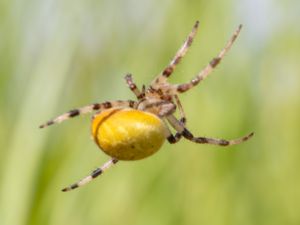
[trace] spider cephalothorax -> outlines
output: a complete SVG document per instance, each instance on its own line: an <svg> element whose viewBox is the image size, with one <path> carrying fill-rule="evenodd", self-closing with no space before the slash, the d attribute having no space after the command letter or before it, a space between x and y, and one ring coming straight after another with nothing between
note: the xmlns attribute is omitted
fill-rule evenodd
<svg viewBox="0 0 300 225"><path fill-rule="evenodd" d="M93 104L77 109L72 110L55 118L40 126L42 128L77 116L95 111L92 121L92 135L95 142L104 152L112 157L110 160L101 167L96 169L88 176L78 182L63 189L63 191L68 191L84 185L101 174L112 165L116 163L120 160L135 160L147 157L159 150L165 139L172 144L178 142L182 137L196 143L205 144L212 144L222 146L227 146L241 143L252 137L253 133L234 140L230 140L202 137L195 137L186 127L186 119L178 94L185 92L198 84L209 75L214 68L218 65L232 45L239 34L242 26L240 25L220 53L202 70L189 82L175 85L171 84L167 80L186 53L193 40L198 28L199 23L197 20L191 32L168 66L154 79L148 87L144 85L140 91L133 81L131 74L126 74L125 79L127 84L136 97L138 101L117 101L98 103ZM173 115L178 108L180 118L178 119ZM169 125L175 130L177 134L172 134Z"/></svg>

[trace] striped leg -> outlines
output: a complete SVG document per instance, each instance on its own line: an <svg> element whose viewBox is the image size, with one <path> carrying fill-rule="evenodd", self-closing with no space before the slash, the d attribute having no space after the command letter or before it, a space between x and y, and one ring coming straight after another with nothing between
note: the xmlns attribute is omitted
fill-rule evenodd
<svg viewBox="0 0 300 225"><path fill-rule="evenodd" d="M184 43L181 47L177 52L173 59L172 59L170 63L162 72L159 76L155 78L151 85L154 89L156 85L161 83L172 74L175 68L180 62L183 57L184 57L192 43L198 29L199 23L199 21L196 21L196 22L194 25L192 30L186 39Z"/></svg>
<svg viewBox="0 0 300 225"><path fill-rule="evenodd" d="M166 121L163 119L164 124L165 122L166 131L165 136L168 141L170 144L174 144L178 142L181 138L182 137L181 133L177 132L174 136L171 131L172 130L170 130L168 125Z"/></svg>
<svg viewBox="0 0 300 225"><path fill-rule="evenodd" d="M137 104L136 102L132 101L128 100L130 101L115 101L111 102L97 103L85 106L78 109L74 109L55 118L51 120L50 120L44 124L43 124L38 127L43 128L49 126L53 124L60 123L68 119L84 114L90 113L94 111L99 111L107 109L114 107L126 107L135 108Z"/></svg>
<svg viewBox="0 0 300 225"><path fill-rule="evenodd" d="M143 88L142 92L138 89L136 85L133 81L132 76L132 74L127 74L125 77L126 82L131 90L136 96L138 100L143 99L145 96L145 91L144 89L146 88Z"/></svg>
<svg viewBox="0 0 300 225"><path fill-rule="evenodd" d="M106 170L110 168L110 167L118 162L118 160L113 158L112 159L105 163L102 167L98 168L95 170L88 176L84 178L78 182L73 184L68 187L62 189L63 192L66 192L75 189L84 185L88 183L100 175Z"/></svg>
<svg viewBox="0 0 300 225"><path fill-rule="evenodd" d="M227 146L239 144L246 141L251 138L254 134L253 132L245 136L241 137L237 139L231 140L219 139L215 138L199 137L194 137L192 133L185 128L173 115L170 115L166 117L168 121L175 130L187 139L193 142L203 144L210 144L222 146Z"/></svg>
<svg viewBox="0 0 300 225"><path fill-rule="evenodd" d="M224 57L227 52L228 52L241 31L242 25L239 25L239 26L234 33L226 45L218 55L217 57L213 58L207 66L193 79L190 82L173 86L174 90L171 90L171 92L176 93L182 93L189 90L191 88L195 86L207 77L212 71L221 61Z"/></svg>

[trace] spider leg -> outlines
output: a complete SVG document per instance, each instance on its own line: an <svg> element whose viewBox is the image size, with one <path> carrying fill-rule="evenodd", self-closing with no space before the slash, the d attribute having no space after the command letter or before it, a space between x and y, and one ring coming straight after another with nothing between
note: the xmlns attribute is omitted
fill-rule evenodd
<svg viewBox="0 0 300 225"><path fill-rule="evenodd" d="M194 137L194 135L189 131L172 115L171 115L166 116L166 117L168 121L175 130L187 139L193 142L203 144L210 144L222 146L227 146L239 144L251 138L254 134L253 132L245 136L241 137L237 139L231 140L219 139L215 138L199 137Z"/></svg>
<svg viewBox="0 0 300 225"><path fill-rule="evenodd" d="M166 80L173 72L175 68L180 62L183 57L184 57L192 43L198 29L199 23L199 21L196 21L196 22L194 25L192 30L181 47L177 52L174 57L171 61L169 65L162 71L160 75L154 79L151 86L155 87L156 84L159 84Z"/></svg>
<svg viewBox="0 0 300 225"><path fill-rule="evenodd" d="M108 109L114 107L126 107L135 108L137 104L136 102L130 100L128 101L117 101L109 102L97 103L89 105L76 109L71 110L51 120L50 120L44 124L40 125L39 128L43 128L57 123L60 123L68 119L73 118L80 115L90 113L93 111L100 111L106 109Z"/></svg>
<svg viewBox="0 0 300 225"><path fill-rule="evenodd" d="M182 136L178 131L174 136L168 126L167 122L164 120L162 121L165 123L166 131L165 136L168 141L170 144L174 144L178 142L181 138Z"/></svg>
<svg viewBox="0 0 300 225"><path fill-rule="evenodd" d="M175 100L178 107L180 116L181 118L180 117L180 122L184 124L185 126L186 122L186 118L185 113L182 106L180 101L178 95L174 95Z"/></svg>
<svg viewBox="0 0 300 225"><path fill-rule="evenodd" d="M88 176L80 180L80 181L73 184L67 187L62 189L63 192L66 192L75 189L84 185L90 182L94 179L100 175L106 170L110 168L110 167L118 162L118 160L114 158L112 158L112 159L105 163L102 167L98 168L95 170Z"/></svg>
<svg viewBox="0 0 300 225"><path fill-rule="evenodd" d="M145 96L145 91L143 87L142 93L139 89L138 89L135 83L134 83L132 78L132 74L128 74L125 76L125 80L130 89L136 96L138 100L143 99Z"/></svg>
<svg viewBox="0 0 300 225"><path fill-rule="evenodd" d="M182 123L182 124L184 127L186 123L186 119L184 111L180 101L177 95L174 95L175 100L179 110L180 117L179 122ZM177 142L181 139L182 135L182 134L178 132L177 131L175 135L171 135L173 134L169 131L170 133L168 137L167 138L168 142L172 144Z"/></svg>
<svg viewBox="0 0 300 225"><path fill-rule="evenodd" d="M217 57L213 58L207 66L201 71L198 74L195 78L190 81L191 82L175 85L172 87L174 88L169 91L176 93L182 93L189 90L190 89L195 86L207 77L212 71L221 61L224 57L227 52L228 52L241 31L242 25L239 25L239 26L231 37L230 39L225 46L218 55Z"/></svg>

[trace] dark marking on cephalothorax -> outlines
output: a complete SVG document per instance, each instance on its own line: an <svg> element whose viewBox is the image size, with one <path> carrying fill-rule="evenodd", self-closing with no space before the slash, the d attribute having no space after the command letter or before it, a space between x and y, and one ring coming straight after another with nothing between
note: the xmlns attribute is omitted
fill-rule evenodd
<svg viewBox="0 0 300 225"><path fill-rule="evenodd" d="M77 109L72 109L74 110L69 111L69 117L74 117L79 115L80 113L81 112Z"/></svg>
<svg viewBox="0 0 300 225"><path fill-rule="evenodd" d="M148 88L147 87L147 92L150 93L154 93L155 91L155 90L150 84ZM157 78L157 80L158 80L158 79Z"/></svg>
<svg viewBox="0 0 300 225"><path fill-rule="evenodd" d="M163 92L160 88L156 89L153 91L156 92L158 95L163 96L164 93Z"/></svg>
<svg viewBox="0 0 300 225"><path fill-rule="evenodd" d="M145 109L148 109L154 107L158 107L165 104L165 105L168 104L172 104L172 106L172 108L176 109L176 105L173 104L172 103L172 102L161 100L163 101L160 101L149 103L145 105Z"/></svg>
<svg viewBox="0 0 300 225"><path fill-rule="evenodd" d="M173 103L172 98L172 96L170 95L161 95L160 98L162 100L168 101Z"/></svg>

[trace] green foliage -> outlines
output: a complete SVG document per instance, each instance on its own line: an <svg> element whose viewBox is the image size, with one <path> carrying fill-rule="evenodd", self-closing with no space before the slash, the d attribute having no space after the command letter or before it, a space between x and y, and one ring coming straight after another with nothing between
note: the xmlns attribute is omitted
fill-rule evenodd
<svg viewBox="0 0 300 225"><path fill-rule="evenodd" d="M300 114L299 37L299 3L291 0L283 3L272 1L143 1L121 1L19 0L13 1L3 0L0 4L0 214L0 225L108 224L159 225L208 224L212 225L295 224L300 223L299 135ZM254 130L256 136L250 141L234 147L225 148L193 144L185 140L176 145L165 144L157 154L145 160L120 163L92 183L75 191L64 193L59 190L84 176L108 159L90 139L89 117L79 118L40 131L37 126L50 118L75 107L106 100L134 98L122 79L127 72L132 72L138 85L147 84L169 61L191 29L196 20L200 20L200 29L191 50L171 78L174 83L188 81L221 49L234 30L241 22L244 26L240 36L227 56L213 74L196 88L181 96L188 120L188 127L196 134L214 137L235 138Z"/></svg>

